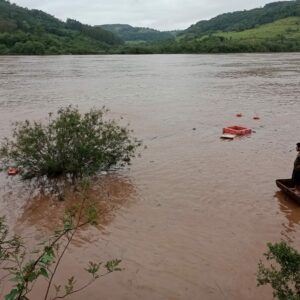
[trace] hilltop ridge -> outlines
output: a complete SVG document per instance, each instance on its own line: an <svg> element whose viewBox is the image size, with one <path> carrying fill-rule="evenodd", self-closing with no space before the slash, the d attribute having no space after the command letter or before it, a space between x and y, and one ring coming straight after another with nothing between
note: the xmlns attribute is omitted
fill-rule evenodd
<svg viewBox="0 0 300 300"><path fill-rule="evenodd" d="M209 20L202 20L191 26L187 29L181 32L181 35L192 34L196 35L207 34L212 32L221 31L241 31L253 28L264 24L271 23L277 20L289 17L296 16L300 16L300 0L296 0L292 1L283 1L268 3L264 7L248 10L238 11L222 14L215 17Z"/></svg>
<svg viewBox="0 0 300 300"><path fill-rule="evenodd" d="M103 29L83 24L75 20L69 19L64 22L42 11L34 9L32 10L18 6L5 0L0 0L0 54L72 54L95 53L102 53L112 46L123 44L122 40L111 32Z"/></svg>
<svg viewBox="0 0 300 300"><path fill-rule="evenodd" d="M106 24L97 26L108 31L110 31L120 37L123 41L128 42L133 42L142 41L146 42L159 41L170 39L174 39L175 35L176 35L175 31L161 31L150 28L142 27L134 27L130 25L126 24Z"/></svg>

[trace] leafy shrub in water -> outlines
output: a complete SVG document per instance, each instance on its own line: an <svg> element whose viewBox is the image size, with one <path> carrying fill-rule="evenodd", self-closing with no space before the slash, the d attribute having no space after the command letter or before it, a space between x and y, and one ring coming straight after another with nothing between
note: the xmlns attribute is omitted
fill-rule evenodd
<svg viewBox="0 0 300 300"><path fill-rule="evenodd" d="M21 175L23 179L39 179L43 178L52 179L70 179L75 180L84 176L91 176L102 170L106 170L113 166L124 166L130 163L131 158L134 157L136 148L142 144L136 139L131 136L131 131L126 127L119 126L114 120L106 120L104 117L107 112L106 108L89 110L89 113L81 114L77 108L70 106L58 110L56 119L50 112L48 124L27 121L15 124L12 139L5 138L0 150L2 165L7 166L13 164L21 171Z"/></svg>
<svg viewBox="0 0 300 300"><path fill-rule="evenodd" d="M257 281L259 286L264 285L270 284L273 289L273 294L274 298L281 300L300 300L300 253L292 247L283 241L275 244L268 243L268 252L264 254L267 260L267 261L276 263L268 266L265 266L261 260L258 266Z"/></svg>

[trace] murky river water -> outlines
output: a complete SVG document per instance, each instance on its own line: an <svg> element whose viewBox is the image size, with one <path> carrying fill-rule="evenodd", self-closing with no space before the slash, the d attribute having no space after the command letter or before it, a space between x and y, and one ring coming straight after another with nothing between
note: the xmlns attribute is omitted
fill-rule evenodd
<svg viewBox="0 0 300 300"><path fill-rule="evenodd" d="M9 134L11 121L29 119L43 119L48 112L69 104L76 104L83 110L104 105L110 108L114 117L122 115L148 147L129 169L125 169L117 175L107 176L102 182L103 193L109 194L111 201L117 202L119 208L104 224L102 229L90 228L80 233L65 257L58 280L70 274L78 274L79 281L85 278L79 272L90 258L105 260L118 257L123 260L124 271L110 275L71 299L271 299L271 289L255 287L257 264L266 248L266 243L288 238L300 250L300 207L285 198L275 186L274 179L290 177L295 156L295 144L300 141L300 54L239 55L173 55L125 56L0 57L0 138ZM43 201L27 200L17 180L1 175L2 197L0 201L1 213L6 215L9 223L16 231L37 241L54 225L57 216L55 204ZM222 127L233 124L249 126L256 131L249 137L227 143L219 139ZM42 299L39 289L32 299ZM243 113L243 118L236 118L235 113ZM261 120L253 120L253 115L258 115Z"/></svg>

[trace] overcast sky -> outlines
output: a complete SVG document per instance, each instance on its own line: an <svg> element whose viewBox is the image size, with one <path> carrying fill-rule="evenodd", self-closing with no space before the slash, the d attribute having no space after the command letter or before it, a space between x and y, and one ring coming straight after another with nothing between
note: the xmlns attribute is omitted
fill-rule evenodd
<svg viewBox="0 0 300 300"><path fill-rule="evenodd" d="M222 13L254 8L263 6L267 3L276 1L274 0L221 0L47 0L12 0L10 1L24 7L40 9L53 15L63 20L67 18L72 18L87 24L94 25L120 23L143 27L149 27L162 30L185 29L198 21L211 18Z"/></svg>

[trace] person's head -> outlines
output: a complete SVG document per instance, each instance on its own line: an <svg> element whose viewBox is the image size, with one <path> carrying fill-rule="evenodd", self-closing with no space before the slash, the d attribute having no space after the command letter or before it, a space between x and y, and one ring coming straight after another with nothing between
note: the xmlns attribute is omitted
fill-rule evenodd
<svg viewBox="0 0 300 300"><path fill-rule="evenodd" d="M296 146L296 150L300 152L300 143L297 143Z"/></svg>

